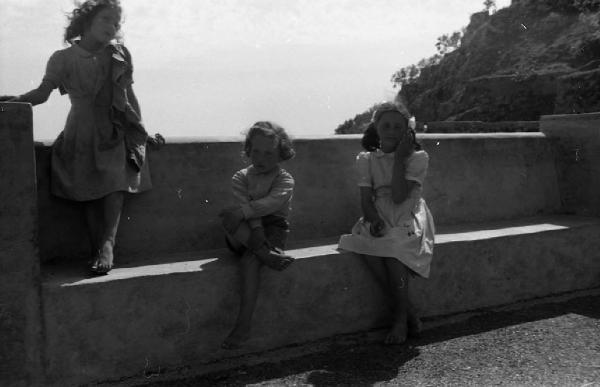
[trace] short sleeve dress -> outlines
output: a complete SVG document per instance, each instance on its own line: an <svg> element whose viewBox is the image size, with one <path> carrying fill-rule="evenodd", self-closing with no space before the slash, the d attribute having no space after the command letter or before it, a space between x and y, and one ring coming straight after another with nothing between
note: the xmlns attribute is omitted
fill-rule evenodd
<svg viewBox="0 0 600 387"><path fill-rule="evenodd" d="M385 223L384 235L380 237L373 237L369 230L370 224L362 218L353 226L352 234L342 235L339 242L339 249L367 255L396 258L413 271L423 277L428 278L433 253L435 229L433 218L430 211L422 197L422 188L427 172L429 157L425 151L421 150L413 152L406 160L406 169L405 178L418 183L417 188L413 189L409 198L400 204L393 203L391 187L394 159L394 153L386 153L378 150L373 152L361 152L357 157L356 164L358 175L358 185L364 187L372 187L375 195L375 206L379 215Z"/></svg>
<svg viewBox="0 0 600 387"><path fill-rule="evenodd" d="M147 159L140 168L134 168L127 160L127 153L123 131L115 127L111 109L113 102L113 87L112 76L113 56L110 45L97 55L87 52L76 43L69 47L55 52L49 59L44 80L49 82L63 94L68 93L71 103L71 107L64 129L53 143L51 161L51 190L54 195L71 200L82 201L95 200L117 191L137 193L150 189L151 183Z"/></svg>

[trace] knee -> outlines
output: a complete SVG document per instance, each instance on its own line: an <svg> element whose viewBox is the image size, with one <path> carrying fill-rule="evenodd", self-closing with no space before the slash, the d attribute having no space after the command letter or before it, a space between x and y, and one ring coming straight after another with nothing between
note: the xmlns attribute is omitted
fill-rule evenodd
<svg viewBox="0 0 600 387"><path fill-rule="evenodd" d="M226 221L226 219L224 219L220 222L222 227L229 236L233 239L233 235L236 234L242 223L235 225L234 225L230 222Z"/></svg>
<svg viewBox="0 0 600 387"><path fill-rule="evenodd" d="M225 240L226 244L230 251L231 251L236 254L236 255L241 256L246 252L246 247L241 243L234 238L228 233L226 231Z"/></svg>
<svg viewBox="0 0 600 387"><path fill-rule="evenodd" d="M234 235L235 230L232 230L232 227L230 227L229 223L224 220L226 219L222 219L221 221L221 225L222 227L228 235L230 238L233 233Z"/></svg>

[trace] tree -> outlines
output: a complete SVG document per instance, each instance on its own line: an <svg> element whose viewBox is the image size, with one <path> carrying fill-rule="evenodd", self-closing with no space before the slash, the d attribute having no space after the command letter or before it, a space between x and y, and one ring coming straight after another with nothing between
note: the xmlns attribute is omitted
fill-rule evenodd
<svg viewBox="0 0 600 387"><path fill-rule="evenodd" d="M437 38L438 40L435 45L438 52L442 56L453 51L459 47L463 36L463 31L456 31L451 34L445 34Z"/></svg>
<svg viewBox="0 0 600 387"><path fill-rule="evenodd" d="M404 67L393 73L390 79L392 83L394 88L398 87L401 89L402 86L409 84L415 81L420 76L422 69L438 64L443 56L439 54L435 54L428 58L421 59L416 65L412 65Z"/></svg>
<svg viewBox="0 0 600 387"><path fill-rule="evenodd" d="M416 64L404 67L393 73L390 79L394 88L399 87L400 89L405 85L412 83L419 78L422 69L437 65L445 55L459 48L466 29L464 27L462 30L456 31L451 34L445 34L439 37L437 42L435 45L438 53L428 58L422 59Z"/></svg>
<svg viewBox="0 0 600 387"><path fill-rule="evenodd" d="M484 3L484 10L491 14L495 13L496 9L496 5L495 0L484 0L483 5Z"/></svg>

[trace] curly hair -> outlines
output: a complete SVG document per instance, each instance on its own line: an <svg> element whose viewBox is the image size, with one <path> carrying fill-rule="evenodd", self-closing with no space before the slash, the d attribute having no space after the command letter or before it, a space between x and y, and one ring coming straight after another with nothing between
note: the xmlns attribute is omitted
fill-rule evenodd
<svg viewBox="0 0 600 387"><path fill-rule="evenodd" d="M413 145L415 150L421 150L422 148L421 144L416 139L416 133L408 124L411 116L407 108L403 104L386 102L378 106L374 111L370 122L365 129L361 140L361 144L364 149L370 152L375 151L380 148L380 139L377 130L377 124L383 115L390 112L397 112L401 114L407 127L409 127L410 133L412 137Z"/></svg>
<svg viewBox="0 0 600 387"><path fill-rule="evenodd" d="M85 31L90 25L94 17L102 10L106 8L111 8L117 10L120 15L123 12L120 4L120 0L87 0L82 3L76 2L76 8L67 16L70 24L65 28L64 41L67 43L72 44L75 38L82 36ZM119 24L118 30L120 30L120 26Z"/></svg>
<svg viewBox="0 0 600 387"><path fill-rule="evenodd" d="M252 139L255 135L260 134L267 137L277 139L280 159L283 161L291 159L295 156L295 151L291 140L284 128L270 121L260 121L253 124L247 132L244 145L244 154L248 157L250 157Z"/></svg>

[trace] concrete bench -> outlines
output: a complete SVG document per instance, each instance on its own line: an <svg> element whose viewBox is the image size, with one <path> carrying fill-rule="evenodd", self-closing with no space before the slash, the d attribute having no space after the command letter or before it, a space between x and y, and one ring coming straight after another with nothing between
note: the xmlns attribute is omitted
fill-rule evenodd
<svg viewBox="0 0 600 387"><path fill-rule="evenodd" d="M46 267L42 291L49 381L58 382L73 378L79 382L108 379L124 375L142 375L146 369L168 371L184 366L193 368L222 359L316 340L341 334L370 330L387 324L388 312L384 296L356 254L337 251L337 238L297 243L288 252L298 259L289 269L280 273L264 269L251 340L242 351L222 351L219 346L233 324L238 304L236 259L226 250L179 253L166 256L147 256L142 267L131 263L116 269L107 277L86 278L83 267ZM598 258L588 251L600 251L600 219L574 216L545 216L526 219L443 227L438 231L431 279L412 281L411 296L424 316L432 318L597 286L600 282Z"/></svg>

